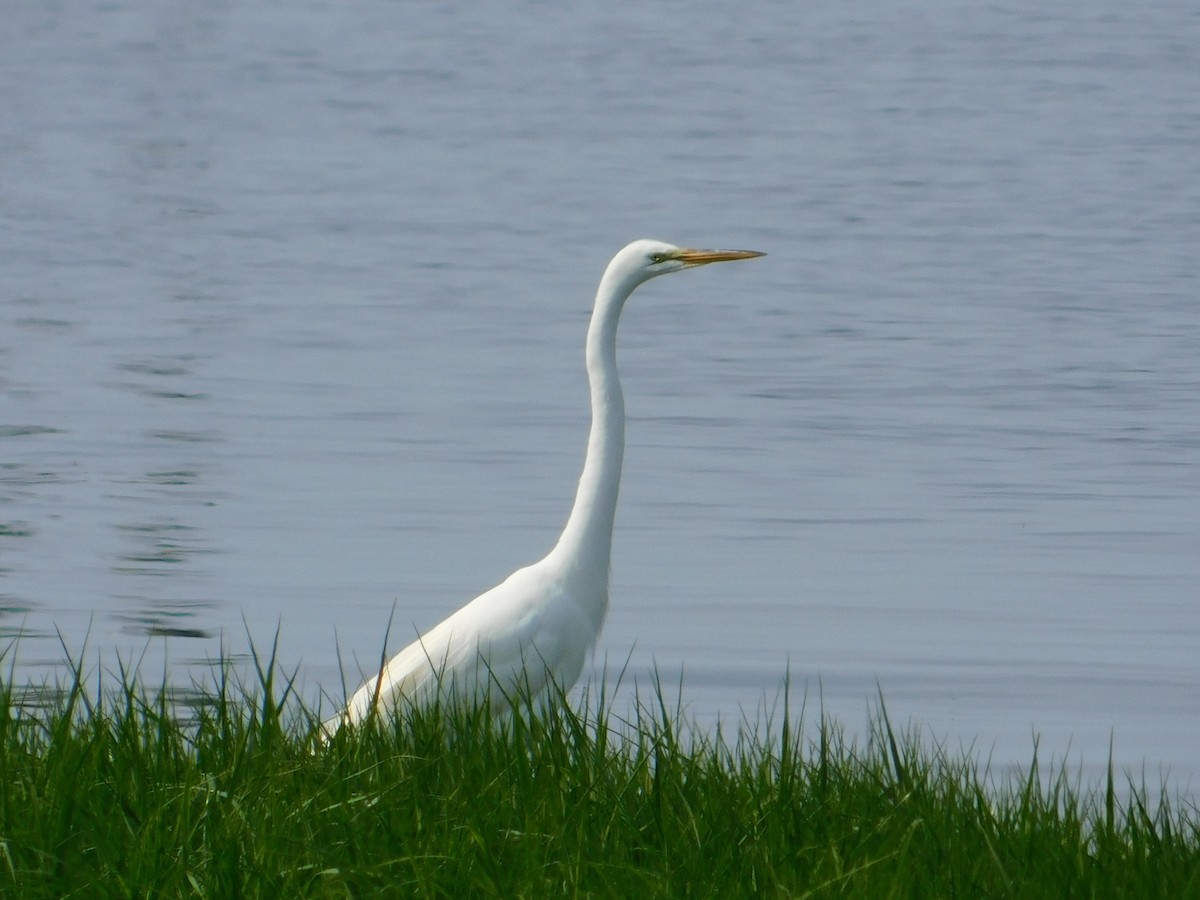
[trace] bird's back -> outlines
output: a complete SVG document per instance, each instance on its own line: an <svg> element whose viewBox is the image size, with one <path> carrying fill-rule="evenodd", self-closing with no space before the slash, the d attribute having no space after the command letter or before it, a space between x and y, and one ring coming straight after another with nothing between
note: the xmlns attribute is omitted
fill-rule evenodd
<svg viewBox="0 0 1200 900"><path fill-rule="evenodd" d="M425 704L437 698L461 698L487 702L495 713L505 710L518 700L535 700L555 682L563 690L569 689L578 678L598 630L582 604L568 591L552 565L545 561L516 571L502 583L473 600L390 659L378 677L368 680L350 699L343 713L325 725L328 732L342 724L363 722L375 707L387 712L402 704Z"/></svg>

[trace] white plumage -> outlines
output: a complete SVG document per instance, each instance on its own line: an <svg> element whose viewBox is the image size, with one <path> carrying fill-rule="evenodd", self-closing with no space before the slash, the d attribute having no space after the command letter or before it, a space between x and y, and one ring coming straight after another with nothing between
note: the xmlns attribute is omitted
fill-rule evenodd
<svg viewBox="0 0 1200 900"><path fill-rule="evenodd" d="M616 366L616 335L620 313L634 288L653 277L714 262L753 258L763 254L753 251L691 250L656 241L640 240L627 245L612 259L601 278L587 335L586 358L591 400L592 422L584 465L572 511L558 543L544 559L515 572L501 584L479 596L397 654L350 698L344 710L322 726L328 735L344 724L360 723L376 707L386 711L401 702L422 704L440 690L461 698L488 699L494 712L507 708L512 697L536 698L554 684L565 691L575 683L602 627L607 610L612 535L624 448L624 404Z"/></svg>

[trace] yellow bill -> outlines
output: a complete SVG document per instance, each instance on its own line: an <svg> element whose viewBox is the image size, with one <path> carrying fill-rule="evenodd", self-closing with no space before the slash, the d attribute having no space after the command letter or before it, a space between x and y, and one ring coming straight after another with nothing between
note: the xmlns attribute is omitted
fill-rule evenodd
<svg viewBox="0 0 1200 900"><path fill-rule="evenodd" d="M678 260L692 266L702 265L716 262L748 259L764 256L762 252L750 250L722 250L700 249L680 249L672 255Z"/></svg>

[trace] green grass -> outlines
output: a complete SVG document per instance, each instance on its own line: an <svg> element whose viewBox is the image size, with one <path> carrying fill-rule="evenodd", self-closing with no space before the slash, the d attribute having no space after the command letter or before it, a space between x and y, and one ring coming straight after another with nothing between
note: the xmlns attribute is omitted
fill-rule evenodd
<svg viewBox="0 0 1200 900"><path fill-rule="evenodd" d="M628 897L1200 897L1200 819L1194 806L1180 807L1114 777L1090 790L1072 783L1064 770L1047 779L1035 763L1020 777L995 777L967 754L953 754L895 730L881 710L868 739L856 745L831 722L743 724L736 734L697 735L657 698L622 720L600 700L550 714L492 717L477 709L437 710L341 732L325 747L315 741L315 722L269 660L249 688L226 677L183 723L167 700L118 672L112 690L85 690L81 674L46 710L19 712L12 691L0 687L0 897Z"/></svg>

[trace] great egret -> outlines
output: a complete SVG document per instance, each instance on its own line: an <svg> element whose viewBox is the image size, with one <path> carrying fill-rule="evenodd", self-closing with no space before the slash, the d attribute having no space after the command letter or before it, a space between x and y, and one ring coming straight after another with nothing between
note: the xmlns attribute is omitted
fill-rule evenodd
<svg viewBox="0 0 1200 900"><path fill-rule="evenodd" d="M637 286L654 277L716 262L754 258L764 254L755 251L686 249L653 240L638 240L621 249L609 263L600 282L586 340L586 364L590 390L592 421L584 465L573 507L560 539L545 559L512 573L505 581L473 600L394 656L383 668L352 695L343 711L322 726L327 736L344 724L360 723L374 710L389 710L400 702L421 703L440 690L487 700L495 712L508 707L515 696L535 698L555 684L564 691L574 684L601 629L607 611L611 545L624 447L624 403L616 365L617 324L625 302Z"/></svg>

